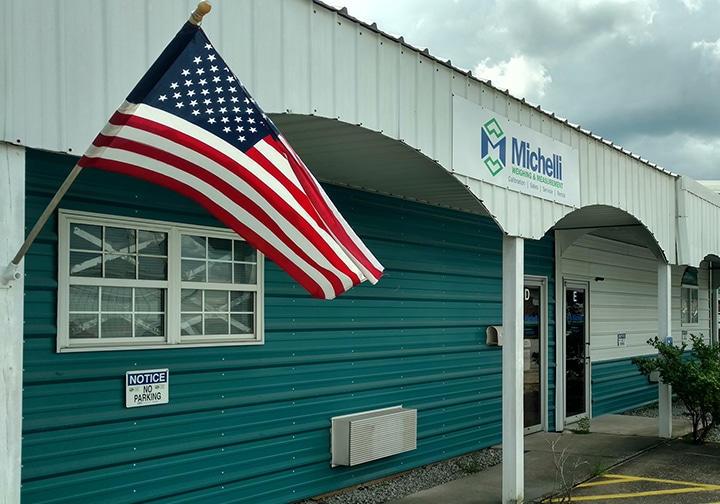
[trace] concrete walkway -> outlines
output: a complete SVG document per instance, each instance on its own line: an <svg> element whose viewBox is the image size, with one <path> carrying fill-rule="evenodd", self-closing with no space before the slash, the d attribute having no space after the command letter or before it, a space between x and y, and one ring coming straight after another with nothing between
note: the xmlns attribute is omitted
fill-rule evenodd
<svg viewBox="0 0 720 504"><path fill-rule="evenodd" d="M561 433L538 432L525 437L525 502L529 503L539 501L546 497L568 490L574 485L606 471L614 466L667 442L658 437L658 420L654 418L637 417L621 415L605 415L591 420L590 434L576 434L568 430ZM502 500L502 463L474 474L397 500L393 504L500 504ZM692 431L688 420L674 418L673 423L673 436L677 437Z"/></svg>

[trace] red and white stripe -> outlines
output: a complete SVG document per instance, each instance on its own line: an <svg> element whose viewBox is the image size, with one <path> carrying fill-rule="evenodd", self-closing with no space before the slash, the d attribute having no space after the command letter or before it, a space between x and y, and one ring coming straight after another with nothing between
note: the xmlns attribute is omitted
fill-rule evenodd
<svg viewBox="0 0 720 504"><path fill-rule="evenodd" d="M329 231L370 282L375 284L382 275L383 267L345 220L315 178L284 137L280 134L280 140L288 153L290 164L305 192L313 201L316 209Z"/></svg>
<svg viewBox="0 0 720 504"><path fill-rule="evenodd" d="M375 283L382 273L382 267L339 214L312 175L307 171L292 149L270 137L263 139L245 153L213 134L172 114L147 105L125 102L113 116L80 161L79 166L100 168L130 175L156 183L193 199L282 268L315 297L331 299L367 278Z"/></svg>

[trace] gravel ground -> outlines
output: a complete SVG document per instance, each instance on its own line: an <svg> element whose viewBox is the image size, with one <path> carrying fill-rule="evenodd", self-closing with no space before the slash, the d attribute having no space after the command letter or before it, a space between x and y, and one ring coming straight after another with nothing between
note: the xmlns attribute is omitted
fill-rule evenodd
<svg viewBox="0 0 720 504"><path fill-rule="evenodd" d="M650 417L654 418L658 417L658 404L654 403L647 406L643 407L623 413L622 414L626 415L646 417ZM683 404L678 400L674 400L672 407L672 415L679 418L687 416L687 411Z"/></svg>
<svg viewBox="0 0 720 504"><path fill-rule="evenodd" d="M430 465L421 467L394 478L386 479L373 484L363 485L351 490L341 492L330 496L300 501L294 504L383 504L403 497L407 495L451 481L500 463L502 459L502 451L489 448ZM623 413L627 415L650 417L658 417L658 408L655 404ZM682 417L688 415L685 407L678 401L673 402L673 417ZM716 428L708 437L708 441L720 441L720 428Z"/></svg>
<svg viewBox="0 0 720 504"><path fill-rule="evenodd" d="M654 418L658 416L658 405L655 403L645 407L623 413L627 415L650 417ZM673 400L673 417L683 418L682 417L688 418L687 410L681 402L677 400ZM713 429L708 435L706 439L707 441L720 442L720 426Z"/></svg>
<svg viewBox="0 0 720 504"><path fill-rule="evenodd" d="M418 468L395 478L383 480L383 481L315 500L304 500L294 504L380 504L401 498L407 495L451 481L500 463L502 459L502 450L488 448L434 464Z"/></svg>

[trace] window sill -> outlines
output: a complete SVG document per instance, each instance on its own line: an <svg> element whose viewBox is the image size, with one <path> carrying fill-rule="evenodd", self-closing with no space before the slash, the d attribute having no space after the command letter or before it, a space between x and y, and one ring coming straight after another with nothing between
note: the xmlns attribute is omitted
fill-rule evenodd
<svg viewBox="0 0 720 504"><path fill-rule="evenodd" d="M99 352L112 351L132 351L155 350L169 350L181 348L196 348L246 346L263 345L264 341L260 340L232 341L215 339L202 342L192 343L166 344L156 344L138 345L137 343L125 345L118 344L106 345L82 346L72 346L61 348L57 348L57 353Z"/></svg>

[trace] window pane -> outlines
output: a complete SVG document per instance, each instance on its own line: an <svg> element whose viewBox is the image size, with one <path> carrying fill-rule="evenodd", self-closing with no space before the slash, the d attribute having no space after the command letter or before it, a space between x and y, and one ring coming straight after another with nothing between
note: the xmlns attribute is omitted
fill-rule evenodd
<svg viewBox="0 0 720 504"><path fill-rule="evenodd" d="M132 327L132 313L126 313L122 314L102 314L101 331L101 338L127 338L133 336Z"/></svg>
<svg viewBox="0 0 720 504"><path fill-rule="evenodd" d="M181 267L181 279L185 281L204 282L206 281L206 265L205 261L187 260L182 260Z"/></svg>
<svg viewBox="0 0 720 504"><path fill-rule="evenodd" d="M105 265L105 278L135 279L136 275L135 271L136 267L136 260L135 256L126 254L106 254L104 259Z"/></svg>
<svg viewBox="0 0 720 504"><path fill-rule="evenodd" d="M141 314L139 315L135 315L135 337L159 337L164 336L164 316L161 314Z"/></svg>
<svg viewBox="0 0 720 504"><path fill-rule="evenodd" d="M689 289L685 288L681 288L681 319L682 323L689 323Z"/></svg>
<svg viewBox="0 0 720 504"><path fill-rule="evenodd" d="M138 278L146 280L167 280L167 258L147 257L140 256L138 259Z"/></svg>
<svg viewBox="0 0 720 504"><path fill-rule="evenodd" d="M181 335L202 335L203 325L203 316L199 314L183 314L181 318Z"/></svg>
<svg viewBox="0 0 720 504"><path fill-rule="evenodd" d="M224 335L229 334L228 325L228 316L225 314L214 314L205 316L204 333L206 335Z"/></svg>
<svg viewBox="0 0 720 504"><path fill-rule="evenodd" d="M100 251L102 242L101 235L101 226L82 224L78 224L70 223L70 248L91 251Z"/></svg>
<svg viewBox="0 0 720 504"><path fill-rule="evenodd" d="M231 312L253 312L254 306L254 293L244 292L231 292Z"/></svg>
<svg viewBox="0 0 720 504"><path fill-rule="evenodd" d="M104 287L102 290L102 297L101 310L104 312L128 312L132 311L132 288L110 287Z"/></svg>
<svg viewBox="0 0 720 504"><path fill-rule="evenodd" d="M69 317L69 337L72 339L98 338L98 316L94 314L93 315L79 314L73 314L71 313Z"/></svg>
<svg viewBox="0 0 720 504"><path fill-rule="evenodd" d="M167 233L153 232L140 230L138 233L138 253L144 255L167 256Z"/></svg>
<svg viewBox="0 0 720 504"><path fill-rule="evenodd" d="M181 312L202 312L202 290L183 289L181 293Z"/></svg>
<svg viewBox="0 0 720 504"><path fill-rule="evenodd" d="M232 240L215 238L208 238L208 259L220 259L228 261L232 260Z"/></svg>
<svg viewBox="0 0 720 504"><path fill-rule="evenodd" d="M204 308L205 312L228 312L228 291L215 291L209 290L204 292L205 297Z"/></svg>
<svg viewBox="0 0 720 504"><path fill-rule="evenodd" d="M206 258L206 241L205 237L186 235L182 235L181 242L181 254L183 258L198 258L202 259Z"/></svg>
<svg viewBox="0 0 720 504"><path fill-rule="evenodd" d="M253 334L253 322L254 318L252 314L231 314L231 334Z"/></svg>
<svg viewBox="0 0 720 504"><path fill-rule="evenodd" d="M232 272L231 263L227 262L214 262L208 261L208 282L227 283L232 283Z"/></svg>
<svg viewBox="0 0 720 504"><path fill-rule="evenodd" d="M182 335L210 335L215 336L232 334L237 335L253 334L254 319L255 293L232 291L183 289L181 298L182 314Z"/></svg>
<svg viewBox="0 0 720 504"><path fill-rule="evenodd" d="M163 289L135 288L135 312L153 312L157 313L164 312L164 293Z"/></svg>
<svg viewBox="0 0 720 504"><path fill-rule="evenodd" d="M234 283L239 284L257 284L256 264L244 263L237 264L237 262L234 266L235 276Z"/></svg>
<svg viewBox="0 0 720 504"><path fill-rule="evenodd" d="M80 311L89 312L97 312L99 307L99 288L92 286L70 286L69 293L69 307L71 312L76 312Z"/></svg>
<svg viewBox="0 0 720 504"><path fill-rule="evenodd" d="M256 251L251 245L244 241L235 240L234 243L235 248L234 251L234 261L251 262L256 262Z"/></svg>
<svg viewBox="0 0 720 504"><path fill-rule="evenodd" d="M132 229L111 227L105 227L105 248L106 252L116 252L135 253L135 242L136 230Z"/></svg>
<svg viewBox="0 0 720 504"><path fill-rule="evenodd" d="M102 258L100 254L81 252L70 252L70 275L73 276L87 277L100 278L102 275Z"/></svg>

